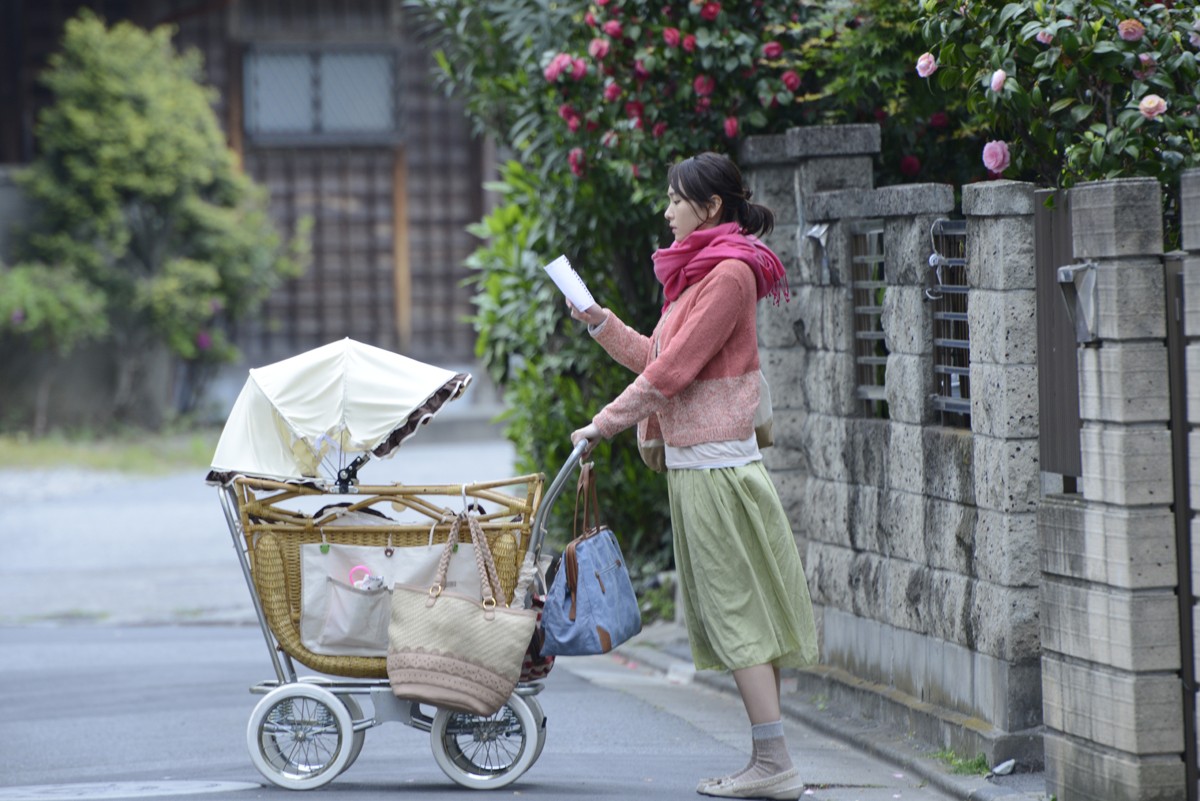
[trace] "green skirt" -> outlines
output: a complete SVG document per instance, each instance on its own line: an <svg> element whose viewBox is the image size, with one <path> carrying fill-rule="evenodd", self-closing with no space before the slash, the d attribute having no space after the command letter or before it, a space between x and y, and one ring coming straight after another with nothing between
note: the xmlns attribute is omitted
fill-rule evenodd
<svg viewBox="0 0 1200 801"><path fill-rule="evenodd" d="M788 521L775 488L761 460L741 467L731 468L668 470L667 476L674 537L674 552L686 624L696 668L709 670L736 669L769 663L779 667L803 667L817 662L818 653L813 612L801 559Z"/></svg>

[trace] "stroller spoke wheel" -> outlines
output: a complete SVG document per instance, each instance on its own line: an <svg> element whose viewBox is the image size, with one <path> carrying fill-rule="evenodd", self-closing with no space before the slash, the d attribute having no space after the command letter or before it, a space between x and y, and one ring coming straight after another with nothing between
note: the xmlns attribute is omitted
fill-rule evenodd
<svg viewBox="0 0 1200 801"><path fill-rule="evenodd" d="M499 711L488 717L442 709L436 710L431 729L431 743L435 760L448 777L462 786L474 789L496 789L512 783L530 768L540 753L543 736L544 716L537 715L524 697L513 694Z"/></svg>
<svg viewBox="0 0 1200 801"><path fill-rule="evenodd" d="M253 763L262 775L276 785L291 789L310 789L326 785L351 763L361 745L353 731L352 712L337 696L325 689L309 685L284 685L273 690L262 698L253 711L247 729L247 743Z"/></svg>

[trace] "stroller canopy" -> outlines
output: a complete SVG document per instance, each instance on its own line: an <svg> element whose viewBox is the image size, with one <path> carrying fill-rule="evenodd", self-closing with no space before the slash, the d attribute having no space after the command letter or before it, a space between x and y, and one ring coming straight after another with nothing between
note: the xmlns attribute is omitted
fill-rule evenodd
<svg viewBox="0 0 1200 801"><path fill-rule="evenodd" d="M220 436L207 481L224 485L238 475L301 481L320 480L319 468L326 457L342 458L368 452L378 457L388 456L421 425L428 422L445 403L461 396L472 376L440 368L347 338L261 368L251 369ZM327 471L336 475L338 465Z"/></svg>

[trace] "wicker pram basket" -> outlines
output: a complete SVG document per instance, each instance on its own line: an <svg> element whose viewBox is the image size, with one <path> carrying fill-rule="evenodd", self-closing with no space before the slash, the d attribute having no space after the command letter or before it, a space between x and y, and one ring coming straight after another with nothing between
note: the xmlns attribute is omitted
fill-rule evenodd
<svg viewBox="0 0 1200 801"><path fill-rule="evenodd" d="M254 588L267 623L282 650L303 665L322 673L349 678L387 679L385 657L334 656L312 652L301 642L301 545L322 542L396 548L402 558L402 548L428 544L432 527L434 543L445 543L455 511L448 504L475 503L486 510L478 517L491 547L506 600L511 600L531 541L533 518L541 499L544 475L534 474L495 481L461 485L408 486L404 485L360 486L355 496L333 495L313 486L240 476L232 484ZM365 525L329 525L336 516L363 510L394 512L412 510L428 520ZM311 514L288 507L306 496L341 504L334 513Z"/></svg>

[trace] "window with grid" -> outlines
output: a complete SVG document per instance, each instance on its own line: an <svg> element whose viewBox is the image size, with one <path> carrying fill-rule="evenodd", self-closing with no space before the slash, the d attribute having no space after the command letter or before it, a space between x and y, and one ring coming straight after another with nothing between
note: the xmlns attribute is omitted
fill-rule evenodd
<svg viewBox="0 0 1200 801"><path fill-rule="evenodd" d="M359 141L380 144L398 140L399 122L395 57L391 51L345 52L333 50L278 49L255 49L247 52L244 64L244 122L247 135L257 142L316 145Z"/></svg>
<svg viewBox="0 0 1200 801"><path fill-rule="evenodd" d="M882 220L859 221L851 229L851 260L855 334L856 391L863 415L887 418L887 409L885 379L888 352L882 325L883 296L886 288L883 245L884 230Z"/></svg>
<svg viewBox="0 0 1200 801"><path fill-rule="evenodd" d="M926 296L933 302L934 383L933 405L940 414L942 425L970 428L970 368L969 364L970 336L968 320L968 300L965 220L937 220L931 230L933 253L930 258L932 277Z"/></svg>

